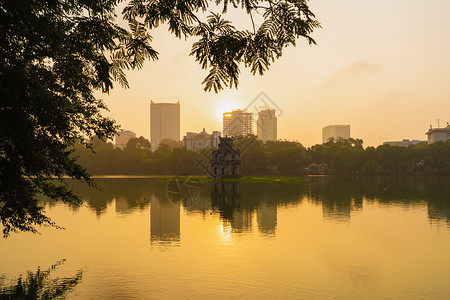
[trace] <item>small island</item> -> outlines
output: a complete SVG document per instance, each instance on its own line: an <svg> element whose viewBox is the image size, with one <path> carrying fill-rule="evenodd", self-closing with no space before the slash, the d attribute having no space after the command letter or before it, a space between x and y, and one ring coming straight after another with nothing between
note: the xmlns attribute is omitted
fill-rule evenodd
<svg viewBox="0 0 450 300"><path fill-rule="evenodd" d="M237 178L213 178L206 176L193 176L184 175L180 176L169 176L159 177L158 179L163 182L170 181L176 179L182 182L194 183L211 182L231 182L254 183L267 183L271 182L288 183L298 183L305 182L305 178L301 177L281 176L276 176L272 177L268 176L261 177L249 176L245 176Z"/></svg>

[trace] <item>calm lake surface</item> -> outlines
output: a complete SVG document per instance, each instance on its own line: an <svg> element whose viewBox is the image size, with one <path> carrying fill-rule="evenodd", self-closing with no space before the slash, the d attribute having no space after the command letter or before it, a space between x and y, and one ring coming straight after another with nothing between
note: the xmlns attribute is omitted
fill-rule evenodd
<svg viewBox="0 0 450 300"><path fill-rule="evenodd" d="M67 260L51 275L55 277L74 276L79 269L83 271L82 281L68 295L68 299L96 299L237 298L370 299L391 298L450 299L450 177L404 177L346 178L311 177L299 184L275 183L218 183L186 184L180 181L163 182L147 178L102 178L96 180L102 192L74 183L74 188L84 199L83 205L78 208L59 203L45 202L46 211L56 223L67 229L41 228L40 235L26 233L12 234L10 238L0 240L0 272L5 280L12 280L28 270L46 269L62 259Z"/></svg>

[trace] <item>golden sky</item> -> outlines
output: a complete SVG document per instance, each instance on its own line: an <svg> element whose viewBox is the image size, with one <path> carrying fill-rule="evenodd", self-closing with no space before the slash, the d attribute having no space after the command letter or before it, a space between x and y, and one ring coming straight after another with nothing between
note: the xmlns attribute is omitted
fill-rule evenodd
<svg viewBox="0 0 450 300"><path fill-rule="evenodd" d="M233 108L245 108L262 91L283 111L278 119L278 138L298 141L307 147L321 142L321 129L325 126L335 124L351 124L351 137L364 139L364 146L376 146L388 140L415 139L426 140L425 133L431 124L437 128L436 118L440 118L441 128L450 118L450 4L448 0L421 1L417 0L382 0L378 1L356 0L313 0L308 3L323 27L312 34L318 46L310 46L304 41L299 41L296 47L286 48L282 58L275 62L264 76L253 76L242 65L239 90L225 90L218 94L204 92L201 84L206 74L189 54L193 39L179 40L170 34L164 26L152 32L154 48L160 53L158 61L147 62L142 70L127 72L130 89L124 90L117 83L110 95L102 95L110 110L109 114L125 129L134 131L139 136L150 137L149 104L151 100L155 102L181 102L181 132L182 136L188 131L200 132L204 128L209 132L216 130L222 131L221 114ZM247 18L238 22L244 24Z"/></svg>

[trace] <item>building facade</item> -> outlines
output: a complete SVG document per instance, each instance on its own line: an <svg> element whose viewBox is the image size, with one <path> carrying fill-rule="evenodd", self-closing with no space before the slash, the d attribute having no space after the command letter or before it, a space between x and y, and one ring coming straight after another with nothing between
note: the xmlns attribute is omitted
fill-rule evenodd
<svg viewBox="0 0 450 300"><path fill-rule="evenodd" d="M424 141L416 140L403 139L402 141L391 141L383 142L383 145L389 145L394 146L407 147L411 145L415 145L421 142L425 142Z"/></svg>
<svg viewBox="0 0 450 300"><path fill-rule="evenodd" d="M161 140L166 138L178 141L180 140L180 103L155 103L151 100L150 109L150 138L152 151L155 151L159 146Z"/></svg>
<svg viewBox="0 0 450 300"><path fill-rule="evenodd" d="M277 122L276 111L272 109L265 109L267 110L262 110L258 112L257 129L257 134L258 138L264 142L269 141L277 141Z"/></svg>
<svg viewBox="0 0 450 300"><path fill-rule="evenodd" d="M447 122L447 126L444 128L432 128L430 124L430 130L426 133L428 137L428 144L431 144L440 141L446 141L450 140L450 126L449 122Z"/></svg>
<svg viewBox="0 0 450 300"><path fill-rule="evenodd" d="M247 135L253 133L253 113L243 110L237 109L223 114L223 136L230 136Z"/></svg>
<svg viewBox="0 0 450 300"><path fill-rule="evenodd" d="M335 141L339 138L346 139L350 138L350 125L331 125L324 127L322 130L322 143L326 143L332 137Z"/></svg>
<svg viewBox="0 0 450 300"><path fill-rule="evenodd" d="M126 130L120 132L115 135L115 148L125 149L126 145L131 138L136 138L136 134L135 133L131 131Z"/></svg>
<svg viewBox="0 0 450 300"><path fill-rule="evenodd" d="M183 137L183 146L187 148L188 150L197 152L208 147L217 148L219 143L219 138L222 134L218 131L213 131L212 134L208 134L203 127L203 131L199 133L189 132L186 133L186 136Z"/></svg>

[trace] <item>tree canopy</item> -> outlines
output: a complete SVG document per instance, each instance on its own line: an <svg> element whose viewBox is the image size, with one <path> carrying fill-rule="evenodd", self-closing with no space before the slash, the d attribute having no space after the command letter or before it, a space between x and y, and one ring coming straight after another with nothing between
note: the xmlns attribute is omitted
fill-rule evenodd
<svg viewBox="0 0 450 300"><path fill-rule="evenodd" d="M132 138L127 142L126 147L128 149L133 149L150 150L151 148L151 144L148 140L141 136L138 138Z"/></svg>
<svg viewBox="0 0 450 300"><path fill-rule="evenodd" d="M306 174L369 174L373 175L396 174L450 174L450 141L430 144L422 143L405 147L386 145L381 145L376 148L372 147L362 148L363 141L359 139L341 139L333 140L306 148L298 142L282 140L262 142L253 135L235 137L234 144L237 149L241 150L241 172L243 176L258 176L265 175L294 176ZM197 153L190 151L183 147L171 149L163 143L157 151L152 152L148 149L136 148L115 149L106 143L94 145L96 155L87 149L79 147L76 153L82 165L95 175L166 175L187 174L204 175L211 158L211 149L207 148Z"/></svg>
<svg viewBox="0 0 450 300"><path fill-rule="evenodd" d="M130 0L124 10L124 17L130 22L136 22L144 28L153 29L163 23L167 23L171 32L179 38L192 36L197 37L197 41L193 43L191 54L203 69L208 69L209 73L203 82L205 91L213 90L217 92L225 87L237 87L239 82L239 68L240 64L250 68L252 73L261 75L269 68L272 63L282 55L283 48L290 45L296 45L296 39L305 38L309 44L316 44L311 34L315 28L319 28L320 24L309 8L306 0L217 0L213 1L201 0L190 1L176 0ZM248 17L249 29L245 28L239 29L223 16L231 9L239 9L245 12ZM219 10L215 13L209 12L210 4Z"/></svg>
<svg viewBox="0 0 450 300"><path fill-rule="evenodd" d="M206 91L218 91L226 87L238 87L239 65L251 68L252 74L263 74L275 59L280 57L284 47L295 44L297 38L303 37L311 44L315 43L310 35L314 29L320 26L304 0L218 0L214 1L200 0L129 0L122 14L128 24L128 28L123 28L115 22L117 6L121 0L18 0L14 1L0 1L0 100L0 217L5 237L12 231L36 231L35 225L54 225L38 203L38 195L42 194L53 199L74 203L81 201L64 183L65 176L93 184L87 172L71 154L77 143L90 147L90 138L95 135L102 139L112 138L117 129L115 121L102 115L107 106L93 94L97 90L107 93L116 81L125 88L129 87L124 71L142 67L145 60L158 59L158 52L152 48L151 30L162 24L167 24L171 33L180 38L195 37L191 53L201 66L210 72L203 82ZM251 23L251 30L237 29L222 16L230 9L237 9L246 13ZM208 13L208 8L219 8L219 13Z"/></svg>

